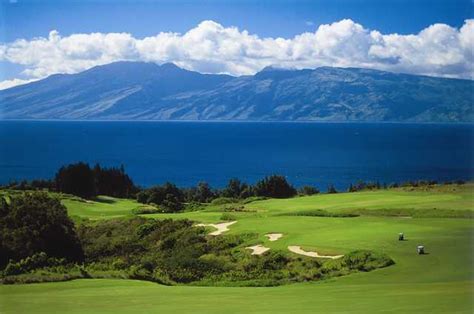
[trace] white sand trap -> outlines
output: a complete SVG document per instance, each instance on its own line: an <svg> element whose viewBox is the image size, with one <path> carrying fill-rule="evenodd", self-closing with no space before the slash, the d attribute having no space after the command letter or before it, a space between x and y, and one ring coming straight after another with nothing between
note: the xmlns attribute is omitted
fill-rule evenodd
<svg viewBox="0 0 474 314"><path fill-rule="evenodd" d="M316 252L309 252L305 251L299 246L288 246L288 248L291 252L302 255L311 257L322 258L337 259L342 257L345 255L338 255L332 256L324 255L320 255Z"/></svg>
<svg viewBox="0 0 474 314"><path fill-rule="evenodd" d="M210 226L216 228L217 230L210 233L210 235L216 236L221 234L227 231L229 231L229 226L237 222L238 221L232 221L230 222L214 224L198 224L195 226L200 226L205 227Z"/></svg>
<svg viewBox="0 0 474 314"><path fill-rule="evenodd" d="M247 247L246 248L246 249L250 249L254 251L250 254L252 255L260 255L270 250L270 248L262 246L263 245L253 245L255 246Z"/></svg>
<svg viewBox="0 0 474 314"><path fill-rule="evenodd" d="M284 235L280 233L270 233L265 235L266 236L269 238L269 241L276 241Z"/></svg>

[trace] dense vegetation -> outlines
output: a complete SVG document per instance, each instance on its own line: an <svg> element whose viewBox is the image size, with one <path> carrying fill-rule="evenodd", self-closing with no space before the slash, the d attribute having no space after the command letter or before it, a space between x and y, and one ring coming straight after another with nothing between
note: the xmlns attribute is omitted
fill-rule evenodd
<svg viewBox="0 0 474 314"><path fill-rule="evenodd" d="M208 203L220 198L230 198L236 200L242 200L253 197L288 198L298 195L312 195L320 193L319 188L312 186L303 186L296 190L282 175L273 175L265 177L252 185L233 177L223 189L215 189L205 182L199 182L195 187L185 188L179 188L175 184L168 182L148 188L137 187L125 171L124 166L107 168L96 164L93 168L82 162L61 167L57 172L53 180L46 180L42 179L29 181L13 182L2 187L19 190L42 190L42 189L70 194L88 199L92 199L100 195L122 198L136 198L138 202L145 204L159 205L159 212L179 212L185 208L184 203ZM435 181L420 180L389 184L377 182L368 182L360 181L354 184L350 184L347 191L352 192L402 187L432 186L439 183ZM330 184L327 188L326 193L331 194L338 192L334 185ZM459 180L454 182L445 182L445 184L464 184L464 181Z"/></svg>
<svg viewBox="0 0 474 314"><path fill-rule="evenodd" d="M87 163L79 163L66 166L60 168L55 177L55 183L57 191L74 195L86 198L91 198L100 195L105 195L124 198L133 196L137 190L130 177L126 174L123 165L119 168L103 168L97 164L92 170Z"/></svg>
<svg viewBox="0 0 474 314"><path fill-rule="evenodd" d="M166 183L160 186L156 186L140 191L137 195L137 201L144 204L149 204L158 205L162 212L178 212L184 209L184 202L193 203L205 203L218 201L224 199L241 200L253 197L262 197L287 198L295 196L297 192L295 188L289 184L283 176L273 175L264 178L252 186L234 178L229 181L226 187L220 190L213 190L206 182L201 182L195 187L185 189L181 189L170 183ZM317 190L315 188L307 187L301 191L308 195L315 194Z"/></svg>
<svg viewBox="0 0 474 314"><path fill-rule="evenodd" d="M8 201L4 198L0 198L0 267L5 266L10 259L18 261L38 253L43 252L52 257L64 258L69 261L78 262L83 261L83 252L76 234L74 225L67 214L66 208L56 199L49 197L46 193L40 192L26 193L20 197L11 197Z"/></svg>
<svg viewBox="0 0 474 314"><path fill-rule="evenodd" d="M105 263L89 262L74 264L39 254L13 263L9 270L17 275L3 276L2 281L6 283L57 281L78 278L124 278L124 280L92 279L29 285L0 285L0 304L5 313L49 313L53 312L92 313L104 312L125 313L135 312L194 313L250 312L267 313L341 313L349 311L361 313L376 313L382 311L402 313L471 313L473 284L473 230L472 221L463 212L473 212L473 184L445 184L427 185L414 182L418 187L407 184L393 188L347 193L325 194L287 199L250 198L233 205L234 199L221 197L208 204L196 204L196 210L170 214L157 214L145 216L157 218L190 219L201 222L218 222L224 214L239 222L229 227L230 231L215 239L236 237L245 241L231 250L231 254L242 254L243 259L263 260L270 254L279 253L292 260L299 256L287 250L288 245L301 245L304 250L328 254L347 254L352 249L361 251L384 252L396 261L395 265L374 271L335 278L316 284L292 284L269 288L237 288L173 286L168 287L147 281L125 280L133 277L132 269L114 270ZM48 193L60 199L78 224L77 233L84 218L87 229L118 217L125 217L129 221L131 211L138 206L144 206L131 199L120 199L101 196L93 200L85 200L68 195ZM260 285L277 283L269 279L253 281L227 281L223 272L212 282L207 278L187 284L214 285ZM261 244L272 249L261 256L251 256L245 246ZM265 234L279 231L284 236L277 241L269 242ZM24 192L2 189L0 195L20 195ZM427 254L418 256L415 248L420 244L425 246ZM336 217L338 213L358 213L358 218ZM405 233L406 241L398 241L399 232ZM120 243L117 237L112 236L109 243ZM312 263L312 258L301 257L303 262ZM333 261L318 260L328 267ZM227 212L227 208L237 208L241 211ZM317 269L303 267L309 274ZM45 263L52 266L35 268ZM449 210L450 218L442 218ZM112 261L117 257L103 258Z"/></svg>
<svg viewBox="0 0 474 314"><path fill-rule="evenodd" d="M256 234L209 236L203 227L194 227L192 221L186 219L178 220L157 220L138 217L104 220L97 222L81 221L76 229L58 200L50 197L44 192L28 192L8 198L9 203L2 197L1 210L1 226L2 274L4 283L66 280L71 278L102 277L137 278L166 284L189 283L205 285L225 284L234 285L275 285L291 282L314 280L336 276L358 271L366 271L390 265L394 262L386 255L365 251L358 251L347 254L341 260L325 262L305 257L296 258L279 251L272 251L262 256L251 256L245 245L256 240Z"/></svg>
<svg viewBox="0 0 474 314"><path fill-rule="evenodd" d="M105 195L124 198L134 197L138 189L133 182L131 178L127 175L123 166L119 168L112 167L108 168L102 167L97 163L92 169L87 163L79 162L79 163L67 165L60 168L57 172L53 180L34 180L30 181L13 182L5 186L10 189L27 190L39 190L43 189L76 195L83 198L90 199L100 195Z"/></svg>

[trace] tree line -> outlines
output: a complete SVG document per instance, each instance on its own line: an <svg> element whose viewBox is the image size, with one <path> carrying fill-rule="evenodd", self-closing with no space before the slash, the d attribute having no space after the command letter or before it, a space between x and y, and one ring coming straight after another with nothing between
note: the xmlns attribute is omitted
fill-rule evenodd
<svg viewBox="0 0 474 314"><path fill-rule="evenodd" d="M231 178L223 189L214 189L206 182L199 182L196 186L187 188L179 188L175 184L168 182L148 188L141 188L135 184L126 172L124 166L107 168L96 164L93 168L86 163L80 162L60 167L53 180L33 180L29 182L11 183L3 187L22 190L33 190L44 189L73 195L88 199L94 198L98 195L104 195L122 198L136 198L139 203L159 205L165 212L175 212L183 209L183 202L207 203L219 198L245 199L251 197L290 198L299 195L312 195L320 193L319 189L313 186L304 186L298 189L289 183L284 176L278 175L267 176L257 182L253 185L243 182L236 178ZM352 192L402 187L415 187L435 185L437 181L417 180L399 184L395 183L388 185L384 183L359 181L355 184L351 183L346 191ZM334 185L330 184L325 192L329 194L339 192ZM464 184L463 180L456 180L455 184ZM444 182L449 184L454 182Z"/></svg>
<svg viewBox="0 0 474 314"><path fill-rule="evenodd" d="M35 190L48 189L46 190L70 194L88 199L94 198L98 195L104 195L121 198L133 198L140 189L134 184L131 178L127 175L123 166L106 168L97 164L91 168L88 163L79 162L78 163L67 165L60 168L56 173L54 179L50 180L42 180L22 181L19 183L13 182L3 187L20 190Z"/></svg>

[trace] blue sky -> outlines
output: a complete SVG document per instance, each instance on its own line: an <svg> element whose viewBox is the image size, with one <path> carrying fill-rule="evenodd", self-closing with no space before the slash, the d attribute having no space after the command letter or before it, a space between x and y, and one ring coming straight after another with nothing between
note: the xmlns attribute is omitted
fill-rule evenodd
<svg viewBox="0 0 474 314"><path fill-rule="evenodd" d="M2 10L3 30L2 41L11 41L18 38L31 38L37 36L46 36L50 30L55 29L66 35L83 32L128 32L137 37L150 36L162 31L184 32L193 27L203 20L213 20L225 25L233 25L264 37L271 36L291 37L304 31L312 30L315 25L331 23L345 18L349 18L371 29L376 29L385 33L415 33L434 23L445 23L452 26L460 27L465 19L472 18L472 0L375 0L289 1L276 0L270 1L143 1L105 1L93 0L74 1L70 0L52 1L2 0Z"/></svg>
<svg viewBox="0 0 474 314"><path fill-rule="evenodd" d="M381 1L367 0L299 1L160 1L93 1L89 0L77 1L49 1L1 0L0 23L0 42L6 45L18 39L31 40L36 37L48 38L50 31L57 30L62 38L79 33L110 33L125 32L137 39L155 35L161 32L178 32L183 34L196 27L202 21L211 20L225 27L235 26L241 31L245 30L262 38L271 37L291 38L305 32L315 32L319 25L335 23L347 18L369 30L375 30L383 34L416 34L433 24L442 23L459 30L473 15L473 2L469 0L432 0L428 1L388 0ZM29 65L21 64L29 62L14 62L0 58L1 69L0 80L10 79L19 77L24 78L28 76L22 73ZM227 72L232 72L232 67L215 67ZM195 65L187 66L193 69L200 67ZM181 65L186 66L186 61L181 60Z"/></svg>

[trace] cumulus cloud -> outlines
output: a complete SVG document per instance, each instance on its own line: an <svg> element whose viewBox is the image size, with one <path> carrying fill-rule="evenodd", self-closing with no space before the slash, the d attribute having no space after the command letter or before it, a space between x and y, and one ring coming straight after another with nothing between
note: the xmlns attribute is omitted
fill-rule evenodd
<svg viewBox="0 0 474 314"><path fill-rule="evenodd" d="M225 73L233 75L245 75L257 72L266 66L273 65L285 68L314 68L320 66L359 67L433 76L464 78L474 79L473 51L474 41L474 19L466 20L463 26L458 29L445 24L434 24L422 30L417 34L404 35L396 34L383 34L376 30L370 30L348 18L334 23L321 25L313 32L306 32L291 38L263 38L234 27L226 27L213 21L204 21L184 34L169 32L161 32L154 36L138 39L127 33L103 33L75 34L63 37L56 30L50 31L48 38L40 37L29 40L21 39L0 45L0 60L22 65L27 69L21 74L30 79L37 79L56 73L75 73L99 65L121 60L140 61L148 61L160 63L172 62L184 68L205 73Z"/></svg>
<svg viewBox="0 0 474 314"><path fill-rule="evenodd" d="M27 79L29 80L17 79L15 77L15 79L0 81L0 90L7 89L16 86L26 84L37 80L39 79Z"/></svg>

